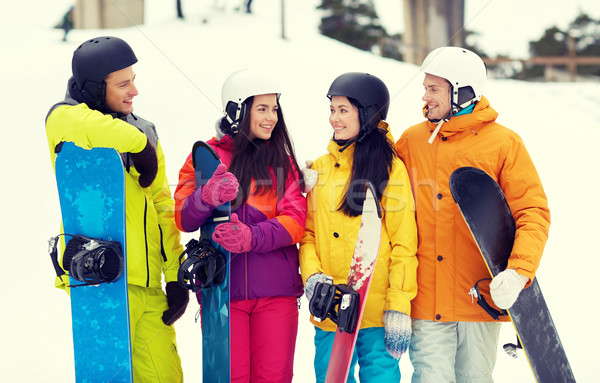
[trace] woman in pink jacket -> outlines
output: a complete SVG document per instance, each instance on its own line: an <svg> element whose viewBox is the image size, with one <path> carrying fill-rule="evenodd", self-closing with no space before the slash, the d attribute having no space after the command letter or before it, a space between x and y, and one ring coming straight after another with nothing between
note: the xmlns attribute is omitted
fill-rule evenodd
<svg viewBox="0 0 600 383"><path fill-rule="evenodd" d="M183 231L190 232L197 230L209 217L216 206L232 200L231 221L217 226L213 239L231 252L230 277L231 382L291 382L293 374L293 361L298 322L298 298L304 293L300 275L297 245L304 233L306 201L302 193L303 181L279 104L279 85L269 76L249 70L243 70L232 74L224 83L222 97L225 114L218 123L217 136L207 142L218 154L222 163L206 185L196 188L191 154L180 171L179 182L175 193L177 226Z"/></svg>

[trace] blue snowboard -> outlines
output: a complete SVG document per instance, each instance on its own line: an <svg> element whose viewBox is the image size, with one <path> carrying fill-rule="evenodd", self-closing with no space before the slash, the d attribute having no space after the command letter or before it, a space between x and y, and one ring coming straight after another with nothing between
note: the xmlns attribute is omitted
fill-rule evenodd
<svg viewBox="0 0 600 383"><path fill-rule="evenodd" d="M501 188L490 176L480 169L469 167L463 167L454 171L450 178L450 186L451 192L475 240L492 276L496 275L505 269L512 250L516 229L511 211ZM560 382L562 383L575 382L574 376L536 277L532 284L521 292L516 302L508 311L527 359L537 382L548 383Z"/></svg>
<svg viewBox="0 0 600 383"><path fill-rule="evenodd" d="M230 202L216 208L211 217L200 229L200 237L210 241L213 246L225 256L226 262L225 278L221 285L202 289L202 358L203 382L218 383L230 383L230 334L229 317L230 313L229 306L229 269L230 253L212 240L212 233L218 224L228 221L230 216ZM218 166L221 162L216 152L205 142L197 141L193 147L192 155L197 186L204 185L211 177Z"/></svg>
<svg viewBox="0 0 600 383"><path fill-rule="evenodd" d="M120 156L114 149L98 148L87 150L77 147L73 143L65 142L56 157L55 170L63 223L64 233L120 242L123 253L123 264L126 265L125 221L125 203L124 170ZM126 270L126 266L119 278L114 282L70 288L73 338L76 382L133 382ZM70 277L70 286L82 285L82 282Z"/></svg>

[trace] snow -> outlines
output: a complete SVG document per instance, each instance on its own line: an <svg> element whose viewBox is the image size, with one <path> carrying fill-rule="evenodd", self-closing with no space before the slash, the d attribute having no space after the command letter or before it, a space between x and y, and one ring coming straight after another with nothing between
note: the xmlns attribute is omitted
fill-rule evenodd
<svg viewBox="0 0 600 383"><path fill-rule="evenodd" d="M5 269L0 298L5 305L0 321L3 332L0 361L1 381L38 382L73 382L74 376L68 295L53 287L54 273L47 251L46 239L58 233L60 217L59 205L43 123L49 107L63 97L73 50L87 38L108 34L120 36L132 45L140 61L135 67L140 94L135 100L135 111L156 124L167 159L167 174L174 190L178 173L195 140L211 138L215 119L220 115L220 86L229 73L241 67L263 66L282 78L284 89L281 103L300 162L323 154L331 134L325 93L335 76L348 71L368 71L384 79L393 97L388 121L396 140L406 127L421 121L422 76L416 66L376 57L318 35L318 15L313 9L318 0L286 1L286 40L281 39L279 0L254 1L254 16L227 10L222 12L202 11L195 2L185 1L187 21L176 20L174 1L147 0L147 25L117 30L72 30L67 43L60 42L62 31L51 28L71 2L67 0L37 1L35 16L23 17L24 7L34 7L28 2L2 6L0 44L2 50L0 83L3 91L0 98L5 138L0 155L3 177L2 195L5 221L1 244ZM596 147L600 139L600 88L594 83L531 83L491 79L486 94L500 114L498 121L522 135L543 181L549 199L553 223L538 277L577 379L583 382L596 378L598 367L591 347L600 341L595 326L596 302L590 299L600 259L598 205L595 195L600 185L596 168L600 163L600 150ZM201 381L200 328L193 320L198 306L192 300L184 317L176 323L179 349L187 382ZM313 381L313 329L309 322L306 298L302 298L295 364L295 382ZM516 360L499 351L494 377L499 382L533 382L532 376L523 354ZM401 360L402 382L409 382L412 370L407 354ZM514 331L510 324L503 325L500 343L514 342ZM209 23L201 23L202 14L209 14Z"/></svg>

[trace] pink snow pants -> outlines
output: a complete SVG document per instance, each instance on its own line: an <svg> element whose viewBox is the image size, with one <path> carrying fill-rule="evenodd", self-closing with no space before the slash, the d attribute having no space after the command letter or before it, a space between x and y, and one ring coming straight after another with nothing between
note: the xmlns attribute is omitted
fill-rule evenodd
<svg viewBox="0 0 600 383"><path fill-rule="evenodd" d="M298 309L296 297L267 297L252 300L230 301L231 359L231 383L259 382L288 383L292 382L294 353L298 324Z"/></svg>

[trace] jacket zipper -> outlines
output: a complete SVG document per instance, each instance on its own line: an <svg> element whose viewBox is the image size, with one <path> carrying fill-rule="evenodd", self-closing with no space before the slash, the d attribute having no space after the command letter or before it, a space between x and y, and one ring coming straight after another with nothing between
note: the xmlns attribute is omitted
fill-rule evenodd
<svg viewBox="0 0 600 383"><path fill-rule="evenodd" d="M247 301L248 299L248 269L247 256L247 252L244 253L245 273L245 297ZM246 204L244 204L243 209L243 217L242 221L245 225L246 221Z"/></svg>
<svg viewBox="0 0 600 383"><path fill-rule="evenodd" d="M144 221L143 219L144 227L144 232L145 248L146 268L147 276L146 287L149 287L150 278L149 263L149 259L148 255L149 253L148 248L147 227L147 210L148 206L147 199L145 196L144 201L145 199L144 214Z"/></svg>
<svg viewBox="0 0 600 383"><path fill-rule="evenodd" d="M163 239L163 235L162 228L159 223L158 226L160 235L160 239L161 253L163 260L163 262L167 263L167 257L164 246Z"/></svg>

